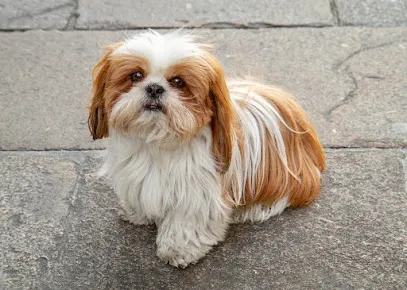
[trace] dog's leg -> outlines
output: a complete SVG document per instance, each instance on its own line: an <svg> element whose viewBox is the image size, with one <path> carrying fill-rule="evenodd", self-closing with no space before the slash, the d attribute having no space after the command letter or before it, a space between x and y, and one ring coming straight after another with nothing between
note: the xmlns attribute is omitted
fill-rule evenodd
<svg viewBox="0 0 407 290"><path fill-rule="evenodd" d="M258 205L253 205L247 208L243 207L235 209L232 215L231 223L243 223L248 221L253 222L262 222L267 220L271 217L280 214L285 208L289 206L288 197L284 197L272 206L268 207L262 205L256 204Z"/></svg>
<svg viewBox="0 0 407 290"><path fill-rule="evenodd" d="M225 209L209 208L208 211L201 211L189 216L179 209L174 209L174 211L166 216L163 220L157 223L158 228L157 245L157 254L159 258L173 266L183 268L187 267L188 265L197 263L199 259L205 256L211 249L215 245L219 242L224 240L228 224L228 219L229 211Z"/></svg>
<svg viewBox="0 0 407 290"><path fill-rule="evenodd" d="M153 221L149 219L143 214L141 212L134 209L127 203L122 200L119 202L119 206L118 213L120 217L123 221L127 221L136 225L146 225L153 224Z"/></svg>

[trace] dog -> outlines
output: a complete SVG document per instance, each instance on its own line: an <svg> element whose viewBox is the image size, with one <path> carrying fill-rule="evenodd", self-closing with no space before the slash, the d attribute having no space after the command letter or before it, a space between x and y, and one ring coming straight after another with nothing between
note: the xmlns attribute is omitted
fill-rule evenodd
<svg viewBox="0 0 407 290"><path fill-rule="evenodd" d="M320 190L321 174L325 167L325 155L311 119L287 92L275 86L270 86L250 81L226 81L222 65L211 52L211 46L199 43L198 38L189 33L178 31L162 34L149 30L126 40L106 47L106 54L98 61L93 70L93 84L90 101L88 122L90 131L94 139L107 138L107 156L100 172L112 181L121 208L120 213L123 219L137 225L155 224L157 228L157 254L159 258L173 266L183 268L195 263L209 252L213 246L224 240L229 224L248 221L261 222L281 213L285 208L306 205L316 198Z"/></svg>

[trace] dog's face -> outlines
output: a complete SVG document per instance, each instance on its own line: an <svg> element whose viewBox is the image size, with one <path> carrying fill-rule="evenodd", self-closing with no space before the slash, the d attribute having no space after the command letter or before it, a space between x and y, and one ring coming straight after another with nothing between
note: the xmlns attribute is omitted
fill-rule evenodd
<svg viewBox="0 0 407 290"><path fill-rule="evenodd" d="M234 117L234 112L224 77L223 69L217 59L207 51L205 45L195 43L193 37L176 33L163 35L153 32L147 32L124 42L109 46L107 52L96 65L93 71L93 85L90 108L89 121L89 127L94 139L102 138L108 136L110 128L121 134L143 138L146 142L159 141L180 141L194 137L201 128L210 125L212 132L214 156L222 168L227 168L230 162L233 136L231 128Z"/></svg>

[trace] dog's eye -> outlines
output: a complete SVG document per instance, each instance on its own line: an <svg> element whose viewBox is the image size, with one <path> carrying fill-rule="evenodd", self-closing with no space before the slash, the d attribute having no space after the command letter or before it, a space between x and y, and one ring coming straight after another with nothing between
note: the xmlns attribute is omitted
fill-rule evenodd
<svg viewBox="0 0 407 290"><path fill-rule="evenodd" d="M181 88L185 86L185 82L179 77L175 77L173 78L169 81L171 85L177 88Z"/></svg>
<svg viewBox="0 0 407 290"><path fill-rule="evenodd" d="M135 71L130 74L130 78L132 82L138 82L142 80L144 76L143 72L139 71Z"/></svg>

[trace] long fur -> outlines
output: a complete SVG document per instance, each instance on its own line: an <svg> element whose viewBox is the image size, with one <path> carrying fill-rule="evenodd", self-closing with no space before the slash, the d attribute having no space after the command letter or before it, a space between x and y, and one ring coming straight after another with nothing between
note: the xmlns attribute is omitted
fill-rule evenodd
<svg viewBox="0 0 407 290"><path fill-rule="evenodd" d="M199 260L217 243L224 240L228 224L233 222L262 221L282 212L288 206L299 206L310 203L317 196L320 186L320 175L325 166L324 153L311 120L290 95L279 88L246 81L227 83L219 61L191 36L178 33L163 35L150 31L116 46L108 51L95 67L90 109L89 126L94 139L110 135L107 145L107 157L101 172L112 180L121 208L123 218L135 224L155 223L158 227L157 244L157 254L163 260L177 267L184 267ZM166 93L161 100L164 109L160 112L150 112L143 110L143 104L149 101L145 96L144 87L152 82L162 85ZM144 71L145 79L135 84L129 82L129 73L137 69ZM173 76L181 76L187 85L183 88L173 88L170 84Z"/></svg>

